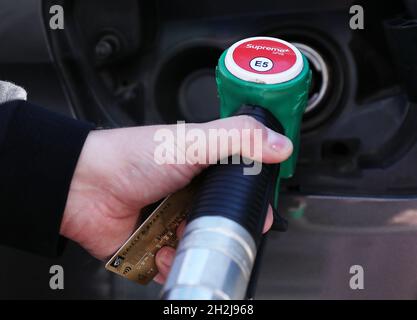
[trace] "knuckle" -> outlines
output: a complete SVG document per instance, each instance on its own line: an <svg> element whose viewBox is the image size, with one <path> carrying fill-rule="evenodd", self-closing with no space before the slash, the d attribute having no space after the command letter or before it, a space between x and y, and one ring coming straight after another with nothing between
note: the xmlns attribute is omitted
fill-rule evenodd
<svg viewBox="0 0 417 320"><path fill-rule="evenodd" d="M260 129L264 126L262 124L252 117L248 115L243 115L238 117L241 117L241 123L242 129Z"/></svg>

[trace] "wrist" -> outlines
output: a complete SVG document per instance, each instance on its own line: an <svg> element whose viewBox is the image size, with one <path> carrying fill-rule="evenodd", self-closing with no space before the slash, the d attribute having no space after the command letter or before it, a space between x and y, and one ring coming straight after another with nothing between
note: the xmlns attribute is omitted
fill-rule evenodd
<svg viewBox="0 0 417 320"><path fill-rule="evenodd" d="M89 171L88 167L89 151L91 143L96 133L92 130L88 135L86 139L76 165L70 185L66 203L60 227L60 234L65 237L71 240L81 244L83 234L83 230L86 226L87 222L83 217L83 212L85 212L85 202L83 205L83 190L88 190L88 181L86 173Z"/></svg>

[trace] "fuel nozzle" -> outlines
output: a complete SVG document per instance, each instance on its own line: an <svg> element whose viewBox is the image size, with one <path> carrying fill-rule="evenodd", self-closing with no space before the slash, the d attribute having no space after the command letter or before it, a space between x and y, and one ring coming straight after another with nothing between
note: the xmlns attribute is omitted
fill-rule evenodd
<svg viewBox="0 0 417 320"><path fill-rule="evenodd" d="M269 203L277 204L280 178L290 178L294 172L299 143L299 133L302 116L307 104L311 73L306 59L298 49L286 41L269 37L255 37L242 40L234 44L221 55L216 71L216 78L221 107L220 112L222 118L237 115L250 115L271 129L286 135L293 141L294 151L291 157L281 164L263 164L259 173L255 175L244 175L244 169L249 166L244 160L234 164L231 159L225 164L216 164L204 171L199 189L192 205L183 238L179 244L172 268L162 292L162 297L166 299L243 299L249 282L264 224Z"/></svg>

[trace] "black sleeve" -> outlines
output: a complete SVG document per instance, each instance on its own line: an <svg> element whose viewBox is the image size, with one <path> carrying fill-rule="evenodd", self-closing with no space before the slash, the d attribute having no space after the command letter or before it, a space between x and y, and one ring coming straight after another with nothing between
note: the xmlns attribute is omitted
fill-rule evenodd
<svg viewBox="0 0 417 320"><path fill-rule="evenodd" d="M0 105L0 244L10 246L42 255L51 256L59 254L63 241L59 234L60 225L73 173L82 148L89 131L93 129L92 125L53 113L24 101L13 101Z"/></svg>

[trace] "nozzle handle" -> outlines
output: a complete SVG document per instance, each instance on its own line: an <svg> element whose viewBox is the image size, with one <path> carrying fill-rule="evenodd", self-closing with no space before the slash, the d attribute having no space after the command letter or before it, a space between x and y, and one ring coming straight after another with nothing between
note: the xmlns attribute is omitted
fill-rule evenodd
<svg viewBox="0 0 417 320"><path fill-rule="evenodd" d="M205 171L198 191L193 202L184 235L179 245L175 259L162 293L163 299L243 299L249 282L257 251L257 247L260 241L268 207L272 200L280 168L279 164L262 164L259 174L253 175L244 175L244 169L250 166L241 161L235 165L230 157L228 164L217 164L210 167ZM261 107L244 105L235 115L247 115L251 116L271 129L278 132L283 132L282 126L269 111Z"/></svg>
<svg viewBox="0 0 417 320"><path fill-rule="evenodd" d="M256 244L260 241L268 207L269 204L272 200L275 184L278 178L280 168L279 164L259 164L261 168L260 172L254 175L244 174L244 169L254 169L254 163L249 164L245 164L241 157L239 163L233 164L232 157L229 157L227 164L217 164L208 168L203 174L204 176L190 211L188 222L203 216L221 216L232 220L243 226L252 236ZM235 115L249 115L273 130L282 133L283 129L281 125L269 111L259 106L243 105Z"/></svg>

